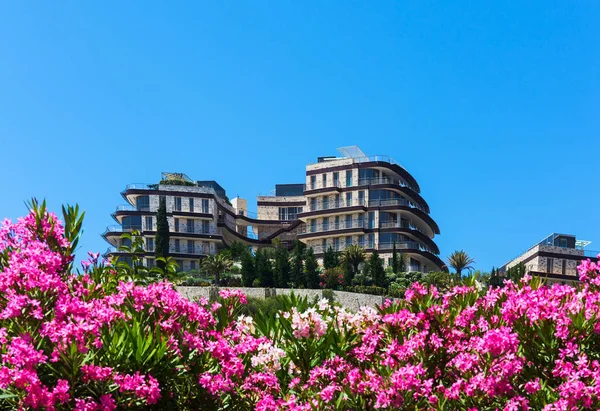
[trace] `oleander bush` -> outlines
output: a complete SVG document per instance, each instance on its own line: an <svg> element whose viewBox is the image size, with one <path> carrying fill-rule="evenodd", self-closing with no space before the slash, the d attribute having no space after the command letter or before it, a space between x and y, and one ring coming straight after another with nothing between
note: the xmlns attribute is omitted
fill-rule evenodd
<svg viewBox="0 0 600 411"><path fill-rule="evenodd" d="M445 292L415 282L405 290L403 299L353 313L324 299L316 303L292 296L276 302L280 305L265 316L260 310L243 312L245 295L223 290L216 301L190 302L179 295L168 280L168 271L151 276L140 268L104 263L94 254L76 270L73 251L78 241L82 219L76 207L63 208L64 224L42 204L33 203L29 214L15 222L5 220L0 228L0 409L97 410L133 409L327 410L417 409L422 410L591 410L600 409L600 271L598 265L586 260L578 267L582 284L576 287L561 285L546 286L541 280L528 278L487 289L471 284L456 286Z"/></svg>

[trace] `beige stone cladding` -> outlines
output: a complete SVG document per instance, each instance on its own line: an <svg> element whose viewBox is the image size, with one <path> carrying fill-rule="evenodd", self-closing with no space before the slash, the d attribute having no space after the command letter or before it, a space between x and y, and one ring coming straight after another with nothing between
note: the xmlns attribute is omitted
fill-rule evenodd
<svg viewBox="0 0 600 411"><path fill-rule="evenodd" d="M289 204L305 203L305 196L257 196L258 212L258 219L263 220L279 220L279 211L280 207L295 207L298 205L291 205ZM260 203L266 203L269 205L264 205ZM305 207L304 205L297 207Z"/></svg>

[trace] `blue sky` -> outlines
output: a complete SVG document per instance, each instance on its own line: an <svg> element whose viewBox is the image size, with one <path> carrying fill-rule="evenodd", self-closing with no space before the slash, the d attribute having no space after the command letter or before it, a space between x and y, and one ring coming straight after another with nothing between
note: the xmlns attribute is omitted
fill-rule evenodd
<svg viewBox="0 0 600 411"><path fill-rule="evenodd" d="M105 251L106 245L99 234L114 221L109 215L123 200L119 193L130 182L157 182L161 171L181 171L196 179L217 179L231 196L245 196L254 207L257 193L268 193L276 183L303 182L304 166L322 155L335 155L337 146L358 145L368 154L390 154L415 176L442 232L436 239L444 257L456 249L464 249L475 258L477 268L488 270L505 262L551 232L567 232L592 241L591 249L600 249L599 181L600 173L600 3L594 1L469 2L393 1L266 2L257 0L229 2L0 2L0 170L3 176L0 216L15 218L25 213L24 199L45 197L56 211L62 203L79 203L87 212L81 250Z"/></svg>

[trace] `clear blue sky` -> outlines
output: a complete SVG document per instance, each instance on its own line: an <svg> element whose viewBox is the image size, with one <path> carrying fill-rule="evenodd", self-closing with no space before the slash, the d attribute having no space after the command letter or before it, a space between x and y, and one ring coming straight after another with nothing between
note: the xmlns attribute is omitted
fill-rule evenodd
<svg viewBox="0 0 600 411"><path fill-rule="evenodd" d="M0 138L2 185L0 216L15 218L25 213L24 199L44 196L57 211L61 203L79 203L87 212L82 250L105 251L107 244L99 237L106 225L115 224L109 214L123 201L119 193L130 182L157 182L161 171L181 171L196 179L216 179L231 196L240 195L256 208L255 195L268 192L276 183L303 182L304 166L320 155L335 155L337 147L356 144L369 154L386 154L395 158L415 176L442 232L436 239L444 257L456 249L465 249L485 271L499 265L551 232L567 232L592 241L591 249L600 249L600 186L600 3L595 0L509 2L353 1L254 1L224 2L0 2Z"/></svg>

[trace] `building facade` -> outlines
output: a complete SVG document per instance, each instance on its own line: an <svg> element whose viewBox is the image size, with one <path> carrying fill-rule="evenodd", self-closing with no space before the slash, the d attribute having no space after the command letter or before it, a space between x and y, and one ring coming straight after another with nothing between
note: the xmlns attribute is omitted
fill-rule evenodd
<svg viewBox="0 0 600 411"><path fill-rule="evenodd" d="M342 157L320 157L316 163L307 166L304 195L306 200L306 208L298 217L304 224L297 237L315 250L316 257L321 257L328 247L340 252L352 244L365 248L367 252L376 250L388 265L391 259L393 246L407 257L408 270L426 272L444 270L445 265L438 255L439 250L433 239L441 231L429 214L429 206L420 194L420 187L412 175L392 159L386 156L367 156L356 147L341 148Z"/></svg>
<svg viewBox="0 0 600 411"><path fill-rule="evenodd" d="M537 243L519 256L498 269L500 273L504 273L509 269L523 262L527 274L546 278L552 282L572 282L580 280L577 268L581 261L589 258L595 262L599 261L597 257L600 252L590 250L586 247L592 242L583 240L578 240L575 235L553 233Z"/></svg>
<svg viewBox="0 0 600 411"><path fill-rule="evenodd" d="M123 232L138 230L144 238L146 264L153 265L156 217L160 196L165 197L170 231L170 253L184 270L196 269L201 258L215 253L237 240L255 248L269 246L276 240L291 247L296 238L311 247L320 260L328 246L340 252L350 245L355 244L365 248L367 252L377 251L388 265L391 259L393 247L406 256L409 270L424 272L446 270L433 237L441 232L435 221L431 218L429 206L420 193L420 187L412 175L388 156L367 156L357 147L340 148L341 157L319 157L316 163L306 166L304 184L277 184L273 195L257 196L257 214L249 213L246 200L238 197L230 201L222 187L214 181L193 181L181 173L164 173L159 184L131 184L121 193L128 204L118 207L113 217L120 225L108 227L103 236L111 245L107 255L115 255L123 241L120 237Z"/></svg>

